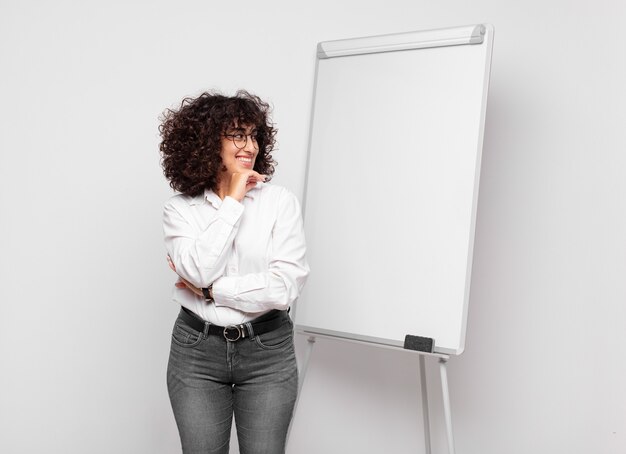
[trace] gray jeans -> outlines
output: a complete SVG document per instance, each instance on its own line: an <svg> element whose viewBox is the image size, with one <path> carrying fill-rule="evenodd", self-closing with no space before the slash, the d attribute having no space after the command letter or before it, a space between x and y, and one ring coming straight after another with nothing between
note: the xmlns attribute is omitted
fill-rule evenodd
<svg viewBox="0 0 626 454"><path fill-rule="evenodd" d="M280 327L270 332L228 343L222 336L204 334L189 327L179 316L174 325L167 374L167 382L170 399L180 436L184 454L228 454L232 419L234 413L240 454L277 454L284 453L287 432L292 415L297 393L297 370L293 339L293 325L287 313L283 312L280 316L282 320Z"/></svg>

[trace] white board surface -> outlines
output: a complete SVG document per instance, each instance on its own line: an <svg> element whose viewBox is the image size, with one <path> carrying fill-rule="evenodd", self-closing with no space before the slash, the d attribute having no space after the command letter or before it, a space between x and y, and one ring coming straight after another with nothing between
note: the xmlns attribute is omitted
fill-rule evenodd
<svg viewBox="0 0 626 454"><path fill-rule="evenodd" d="M331 58L318 58L304 210L310 277L296 308L296 325L299 332L322 334L401 347L407 334L433 338L436 352L458 354L463 351L469 297L475 220L493 28L485 26L483 43L363 53ZM377 49L375 37L364 40ZM424 36L416 33L416 43Z"/></svg>

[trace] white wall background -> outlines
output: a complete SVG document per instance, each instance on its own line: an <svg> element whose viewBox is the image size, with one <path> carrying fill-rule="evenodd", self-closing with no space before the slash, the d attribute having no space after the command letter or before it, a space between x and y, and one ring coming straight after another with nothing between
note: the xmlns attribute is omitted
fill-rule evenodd
<svg viewBox="0 0 626 454"><path fill-rule="evenodd" d="M168 299L173 277L165 263L161 232L161 206L170 193L159 168L157 124L162 110L201 90L215 87L230 92L242 86L274 102L280 141L276 182L302 193L316 42L324 40L487 22L496 26L492 79L487 116L472 295L465 354L451 360L449 374L458 453L622 453L626 451L626 329L626 217L625 50L621 29L626 18L626 8L621 1L530 0L523 2L488 0L433 2L418 0L293 2L285 0L225 2L195 1L0 1L0 201L0 451L4 453L178 453L179 443L164 384L170 329L178 309ZM416 357L406 353L318 340L292 433L291 453L377 452L412 453L423 451ZM441 422L437 369L428 363L433 421ZM434 448L446 448L440 426L434 426Z"/></svg>

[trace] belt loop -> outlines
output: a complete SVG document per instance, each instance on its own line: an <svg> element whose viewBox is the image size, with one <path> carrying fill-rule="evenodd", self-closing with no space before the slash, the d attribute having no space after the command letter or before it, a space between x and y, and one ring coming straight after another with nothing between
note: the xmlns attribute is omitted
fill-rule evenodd
<svg viewBox="0 0 626 454"><path fill-rule="evenodd" d="M246 322L245 325L247 328L248 334L249 332L249 337L252 338L254 337L254 331L251 322Z"/></svg>
<svg viewBox="0 0 626 454"><path fill-rule="evenodd" d="M204 327L203 334L205 339L208 338L209 334L209 329L210 323L205 321L204 323Z"/></svg>

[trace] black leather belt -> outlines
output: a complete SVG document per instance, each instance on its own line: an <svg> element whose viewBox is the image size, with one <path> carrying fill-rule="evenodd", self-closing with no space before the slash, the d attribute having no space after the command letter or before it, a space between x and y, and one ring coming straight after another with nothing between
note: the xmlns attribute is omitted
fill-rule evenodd
<svg viewBox="0 0 626 454"><path fill-rule="evenodd" d="M281 326L284 322L284 311L273 310L265 314L250 322L234 325L230 325L225 327L212 324L201 319L193 312L183 307L182 306L179 316L187 325L195 330L206 334L223 336L226 341L233 342L245 338L269 332Z"/></svg>

